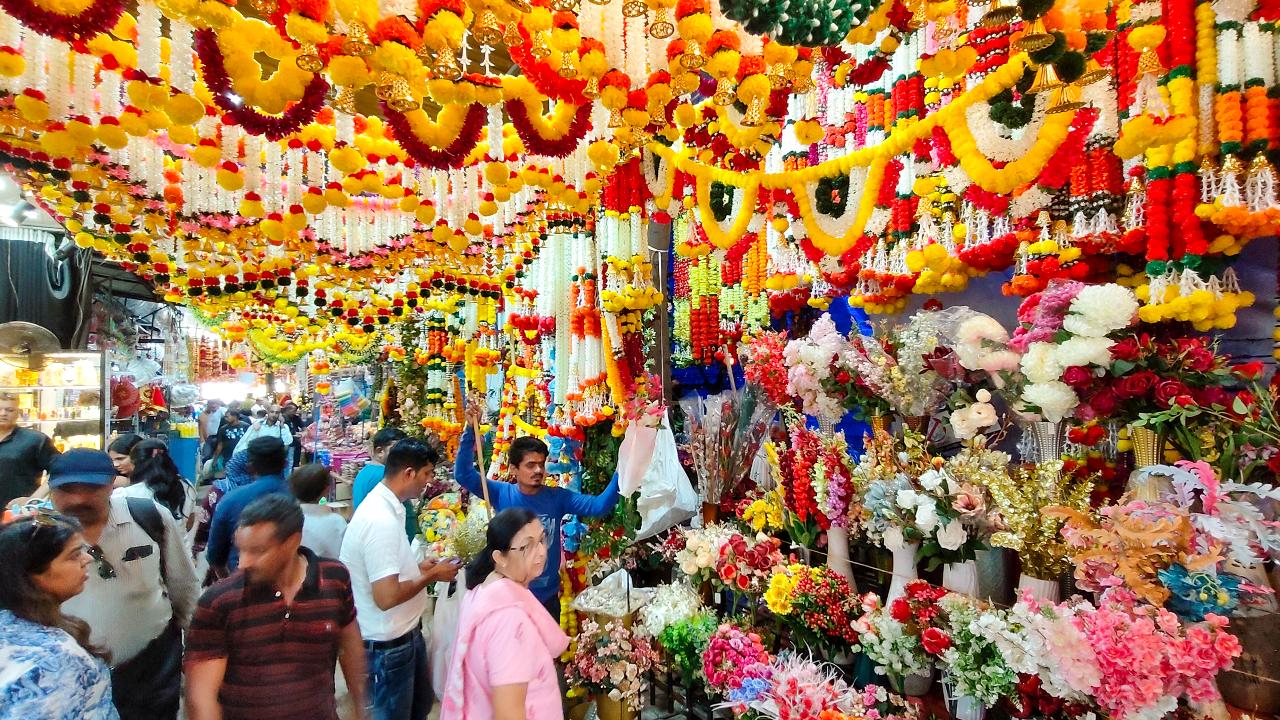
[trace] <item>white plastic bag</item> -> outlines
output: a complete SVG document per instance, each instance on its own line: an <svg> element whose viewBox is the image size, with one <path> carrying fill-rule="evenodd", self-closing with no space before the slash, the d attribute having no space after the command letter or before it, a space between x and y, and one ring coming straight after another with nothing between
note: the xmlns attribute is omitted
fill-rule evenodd
<svg viewBox="0 0 1280 720"><path fill-rule="evenodd" d="M446 690L451 663L451 654L455 642L462 601L466 591L460 576L452 595L448 594L449 583L437 583L438 594L432 618L432 626L429 638L429 661L432 677L432 687L438 700L443 700L443 694Z"/></svg>
<svg viewBox="0 0 1280 720"><path fill-rule="evenodd" d="M639 484L640 493L637 510L641 518L641 524L636 536L637 540L654 536L694 516L698 508L698 496L678 459L676 442L668 420L664 417L663 426L655 430L654 443L651 458ZM620 488L622 460L620 453Z"/></svg>

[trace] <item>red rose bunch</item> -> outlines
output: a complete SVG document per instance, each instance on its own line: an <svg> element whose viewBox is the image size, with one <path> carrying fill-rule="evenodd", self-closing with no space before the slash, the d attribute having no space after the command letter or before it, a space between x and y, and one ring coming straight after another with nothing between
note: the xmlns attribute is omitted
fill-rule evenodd
<svg viewBox="0 0 1280 720"><path fill-rule="evenodd" d="M767 584L774 569L783 564L785 560L780 551L780 540L770 537L751 544L741 534L734 534L720 549L720 554L715 567L716 577L725 588L738 592L761 593Z"/></svg>

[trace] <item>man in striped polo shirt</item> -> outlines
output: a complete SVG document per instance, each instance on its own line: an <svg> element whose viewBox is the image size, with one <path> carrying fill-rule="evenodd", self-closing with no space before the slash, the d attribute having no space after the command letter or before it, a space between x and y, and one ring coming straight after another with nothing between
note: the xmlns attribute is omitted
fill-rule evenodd
<svg viewBox="0 0 1280 720"><path fill-rule="evenodd" d="M349 575L342 563L320 558L300 544L304 517L296 499L274 493L254 501L241 512L234 538L240 552L239 571L211 587L200 600L187 637L185 664L187 676L187 712L190 720L337 720L334 680L335 661L339 661L359 718L365 718L365 660Z"/></svg>

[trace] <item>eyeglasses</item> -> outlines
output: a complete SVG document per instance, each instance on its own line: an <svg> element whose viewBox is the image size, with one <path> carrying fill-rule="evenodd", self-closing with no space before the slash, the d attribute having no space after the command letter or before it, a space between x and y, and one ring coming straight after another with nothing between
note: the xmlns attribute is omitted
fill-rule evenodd
<svg viewBox="0 0 1280 720"><path fill-rule="evenodd" d="M116 569L104 558L101 548L95 545L85 544L85 551L98 566L98 574L101 579L108 580L117 577Z"/></svg>
<svg viewBox="0 0 1280 720"><path fill-rule="evenodd" d="M62 517L54 511L46 507L41 506L34 509L29 515L33 529L30 537L33 541L42 529L49 528L55 528L64 523Z"/></svg>
<svg viewBox="0 0 1280 720"><path fill-rule="evenodd" d="M547 547L548 539L545 533L538 539L530 542L520 547L513 547L510 551L524 554L538 546Z"/></svg>

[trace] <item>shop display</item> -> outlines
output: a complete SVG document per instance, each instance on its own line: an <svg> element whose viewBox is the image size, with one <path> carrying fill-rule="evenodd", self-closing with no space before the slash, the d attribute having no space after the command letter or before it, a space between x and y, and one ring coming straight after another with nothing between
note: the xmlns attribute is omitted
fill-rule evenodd
<svg viewBox="0 0 1280 720"><path fill-rule="evenodd" d="M33 428L49 436L60 451L77 447L100 449L104 447L108 417L102 400L108 397L103 354L94 352L60 352L38 355L0 356L0 394L11 395L17 399L19 413L18 426Z"/></svg>

